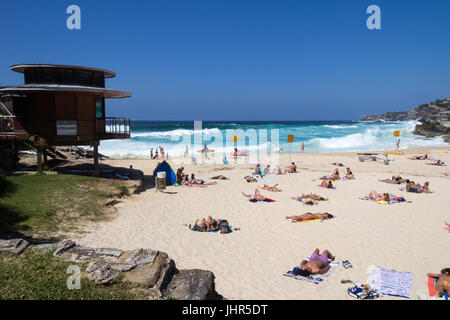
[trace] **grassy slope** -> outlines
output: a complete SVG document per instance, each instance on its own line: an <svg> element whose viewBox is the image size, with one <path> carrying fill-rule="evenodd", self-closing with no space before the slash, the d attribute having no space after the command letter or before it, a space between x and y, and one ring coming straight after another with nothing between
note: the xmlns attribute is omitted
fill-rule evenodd
<svg viewBox="0 0 450 320"><path fill-rule="evenodd" d="M98 178L73 175L55 175L26 174L6 176L6 181L0 184L0 237L9 233L18 232L28 235L38 234L60 231L75 231L77 221L81 218L95 220L103 217L106 209L104 205L107 199L118 195L123 192L124 187L120 183Z"/></svg>
<svg viewBox="0 0 450 320"><path fill-rule="evenodd" d="M38 250L32 250L28 249L21 256L13 256L0 254L0 299L29 300L117 300L136 299L137 297L131 291L132 286L129 282L118 281L108 286L97 285L89 281L86 277L82 276L80 290L69 290L67 287L67 278L72 275L67 273L67 268L74 263L64 261L53 257L51 253ZM81 265L80 267L82 275L87 265Z"/></svg>

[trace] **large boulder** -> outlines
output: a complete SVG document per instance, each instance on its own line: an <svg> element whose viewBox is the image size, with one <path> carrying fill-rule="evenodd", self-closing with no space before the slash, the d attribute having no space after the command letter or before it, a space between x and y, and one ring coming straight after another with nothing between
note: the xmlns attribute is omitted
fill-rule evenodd
<svg viewBox="0 0 450 320"><path fill-rule="evenodd" d="M13 239L9 240L0 240L0 252L14 254L18 254L22 253L29 244L29 242L25 240L21 239Z"/></svg>
<svg viewBox="0 0 450 320"><path fill-rule="evenodd" d="M183 300L212 300L221 299L221 297L215 290L215 275L210 271L194 269L195 270L182 270L177 273L167 287L164 298L166 299Z"/></svg>
<svg viewBox="0 0 450 320"><path fill-rule="evenodd" d="M164 290L169 282L175 268L175 263L166 253L158 251L153 261L138 265L136 268L124 274L124 280L137 284L144 289L144 293L155 298L161 298Z"/></svg>

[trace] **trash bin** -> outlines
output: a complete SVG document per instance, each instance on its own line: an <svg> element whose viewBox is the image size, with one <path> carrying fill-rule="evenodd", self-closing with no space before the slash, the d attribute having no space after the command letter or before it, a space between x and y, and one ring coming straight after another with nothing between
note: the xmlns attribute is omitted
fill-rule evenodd
<svg viewBox="0 0 450 320"><path fill-rule="evenodd" d="M157 178L156 176L155 186L157 190L165 190L166 188L166 172L162 171L163 172L157 172Z"/></svg>

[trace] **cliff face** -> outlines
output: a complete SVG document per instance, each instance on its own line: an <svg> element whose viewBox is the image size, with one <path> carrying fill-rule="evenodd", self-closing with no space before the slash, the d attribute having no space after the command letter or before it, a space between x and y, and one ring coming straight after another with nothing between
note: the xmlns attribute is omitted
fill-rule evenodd
<svg viewBox="0 0 450 320"><path fill-rule="evenodd" d="M413 110L404 112L390 112L378 115L363 116L360 121L373 121L377 120L394 121L420 120L421 124L417 125L414 132L416 134L429 137L442 136L443 134L445 142L450 142L450 98L442 100L437 100L433 103L420 105Z"/></svg>

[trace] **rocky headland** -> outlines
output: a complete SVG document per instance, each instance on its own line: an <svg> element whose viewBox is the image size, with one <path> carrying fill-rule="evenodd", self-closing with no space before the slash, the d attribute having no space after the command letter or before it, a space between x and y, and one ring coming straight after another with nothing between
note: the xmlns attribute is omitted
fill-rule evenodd
<svg viewBox="0 0 450 320"><path fill-rule="evenodd" d="M377 115L369 115L361 117L361 121L375 121L379 120L390 121L401 121L418 120L419 122L414 130L414 134L430 137L442 136L446 142L450 142L450 98L439 100L437 100L428 104L423 104L418 106L413 110L402 112L389 112Z"/></svg>

